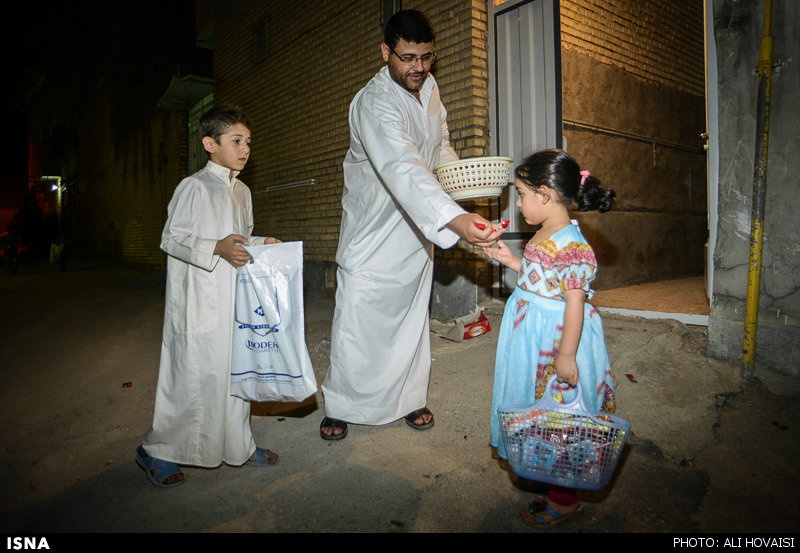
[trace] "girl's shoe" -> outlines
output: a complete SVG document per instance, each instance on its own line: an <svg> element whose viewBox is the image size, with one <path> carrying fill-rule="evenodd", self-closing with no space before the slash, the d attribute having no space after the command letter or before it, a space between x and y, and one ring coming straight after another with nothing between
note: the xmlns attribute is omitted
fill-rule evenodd
<svg viewBox="0 0 800 553"><path fill-rule="evenodd" d="M574 511L566 514L559 513L550 507L545 498L539 498L532 502L525 508L520 511L520 515L525 523L533 527L542 528L554 527L563 523L577 520L583 515L583 507L579 504Z"/></svg>

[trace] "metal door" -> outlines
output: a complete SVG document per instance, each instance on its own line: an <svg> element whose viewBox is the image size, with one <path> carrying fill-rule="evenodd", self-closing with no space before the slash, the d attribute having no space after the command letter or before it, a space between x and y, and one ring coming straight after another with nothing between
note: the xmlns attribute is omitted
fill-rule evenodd
<svg viewBox="0 0 800 553"><path fill-rule="evenodd" d="M489 54L490 96L490 124L492 155L512 157L515 168L524 157L542 148L562 146L560 27L558 0L546 0L508 1L498 5L491 1L488 10L490 26ZM511 221L503 239L518 255L535 230L522 219L516 206L517 192L511 184L499 199L500 219ZM517 274L505 268L499 272L496 286L503 296L513 290Z"/></svg>

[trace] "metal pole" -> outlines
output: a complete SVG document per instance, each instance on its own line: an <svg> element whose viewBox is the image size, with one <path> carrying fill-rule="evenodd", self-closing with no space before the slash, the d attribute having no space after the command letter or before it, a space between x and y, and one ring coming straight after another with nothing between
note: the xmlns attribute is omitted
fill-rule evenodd
<svg viewBox="0 0 800 553"><path fill-rule="evenodd" d="M771 92L772 60L772 51L771 20L772 4L771 0L765 0L764 11L764 28L760 44L760 51L758 69L758 86L756 148L752 202L750 244L743 352L743 363L742 376L749 379L752 375L754 366L761 278L765 203L768 158L769 114Z"/></svg>

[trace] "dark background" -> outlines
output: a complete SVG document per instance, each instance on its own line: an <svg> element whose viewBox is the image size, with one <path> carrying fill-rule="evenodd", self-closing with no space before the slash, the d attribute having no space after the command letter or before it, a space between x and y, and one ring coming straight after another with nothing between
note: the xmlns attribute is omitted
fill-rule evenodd
<svg viewBox="0 0 800 553"><path fill-rule="evenodd" d="M75 133L83 107L109 94L127 105L126 120L113 122L119 132L124 133L147 116L175 73L190 72L195 51L194 0L143 1L131 3L28 2L15 5L13 17L4 15L0 34L1 70L6 82L2 94L9 113L0 148L0 174L27 176L27 136L34 136L41 149L43 174L59 175L61 160L75 148Z"/></svg>

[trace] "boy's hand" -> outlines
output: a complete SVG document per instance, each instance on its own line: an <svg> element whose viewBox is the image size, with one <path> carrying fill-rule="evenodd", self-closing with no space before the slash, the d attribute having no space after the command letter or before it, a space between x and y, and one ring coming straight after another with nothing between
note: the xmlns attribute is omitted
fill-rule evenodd
<svg viewBox="0 0 800 553"><path fill-rule="evenodd" d="M215 255L219 255L235 267L240 267L250 261L251 257L243 245L247 243L247 239L243 236L236 234L231 234L217 242L214 252Z"/></svg>

